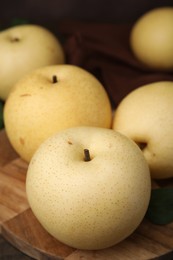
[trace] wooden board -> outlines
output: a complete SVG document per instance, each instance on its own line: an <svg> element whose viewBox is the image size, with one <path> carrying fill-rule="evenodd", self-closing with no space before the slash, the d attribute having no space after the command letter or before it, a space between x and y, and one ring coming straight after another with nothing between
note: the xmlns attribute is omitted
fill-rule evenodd
<svg viewBox="0 0 173 260"><path fill-rule="evenodd" d="M13 245L26 254L36 259L52 259L75 260L83 259L92 260L96 259L105 260L128 260L133 259L144 260L153 259L172 251L173 249L173 223L165 226L154 225L145 219L134 233L124 241L108 249L95 251L84 251L71 248L61 243L55 239L45 231L32 213L27 201L25 190L25 179L28 165L18 157L10 145L4 131L0 131L0 136L0 228L2 236L6 239Z"/></svg>

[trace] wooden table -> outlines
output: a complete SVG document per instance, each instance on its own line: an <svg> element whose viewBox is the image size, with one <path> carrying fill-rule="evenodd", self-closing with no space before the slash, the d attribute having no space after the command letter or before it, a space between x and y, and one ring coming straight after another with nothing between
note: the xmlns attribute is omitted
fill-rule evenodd
<svg viewBox="0 0 173 260"><path fill-rule="evenodd" d="M20 260L20 259L24 260L31 259L31 258L27 256L20 251L14 247L5 239L4 239L2 235L0 235L0 259L13 259ZM4 167L8 162L17 158L18 156L11 147L11 146L8 141L5 134L5 131L1 130L3 131L0 131L0 168ZM0 208L0 223L2 223L2 220L3 210L4 209ZM0 189L0 195L2 191Z"/></svg>
<svg viewBox="0 0 173 260"><path fill-rule="evenodd" d="M120 243L108 249L95 251L83 251L68 247L55 239L44 230L34 216L28 204L25 191L25 179L28 165L16 154L10 145L4 130L0 132L0 229L1 233L0 240L0 259L27 259L52 259L77 260L81 259L86 260L92 260L96 259L103 260L129 260L168 259L166 260L173 259L173 223L164 226L154 225L144 218L143 222L132 235Z"/></svg>

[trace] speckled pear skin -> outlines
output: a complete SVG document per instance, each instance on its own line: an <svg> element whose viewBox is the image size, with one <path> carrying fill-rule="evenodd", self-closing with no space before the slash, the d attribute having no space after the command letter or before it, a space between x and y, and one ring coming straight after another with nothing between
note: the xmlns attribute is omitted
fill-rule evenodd
<svg viewBox="0 0 173 260"><path fill-rule="evenodd" d="M49 233L62 242L74 248L95 250L109 247L121 241L130 235L138 226L141 222L145 214L148 207L150 197L151 185L150 174L147 162L138 146L131 140L117 132L111 129L98 128L94 127L77 127L64 130L46 140L39 148L34 155L29 165L26 182L26 192L29 203L33 212L41 224ZM89 149L91 160L86 162L84 159L84 149Z"/></svg>
<svg viewBox="0 0 173 260"><path fill-rule="evenodd" d="M142 150L145 157L149 165L151 173L151 177L157 179L164 179L168 178L173 177L173 105L173 82L163 81L149 84L139 87L124 98L117 108L113 120L113 129L114 129L124 134L133 140L140 145L142 143Z"/></svg>
<svg viewBox="0 0 173 260"><path fill-rule="evenodd" d="M0 55L1 59L0 82L0 99L6 100L11 90L18 80L25 75L38 68L55 64L61 64L65 63L65 56L63 48L58 38L50 31L46 28L38 25L32 24L27 24L25 25L20 25L12 27L0 32Z"/></svg>
<svg viewBox="0 0 173 260"><path fill-rule="evenodd" d="M54 65L41 68L22 78L14 87L6 103L4 111L4 119L7 135L13 147L24 161L29 162L33 154L39 146L45 139L59 131L70 127L83 125L110 128L112 120L112 113L110 101L107 93L102 84L90 73L83 69L76 66L63 64L65 65Z"/></svg>

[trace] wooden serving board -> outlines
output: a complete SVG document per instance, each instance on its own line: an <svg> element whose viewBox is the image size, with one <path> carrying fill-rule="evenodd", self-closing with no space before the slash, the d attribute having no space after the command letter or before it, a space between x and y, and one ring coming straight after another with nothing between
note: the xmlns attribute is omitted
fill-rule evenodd
<svg viewBox="0 0 173 260"><path fill-rule="evenodd" d="M133 234L122 242L110 248L96 251L84 251L71 248L55 239L44 230L32 213L27 201L25 190L25 179L28 165L18 157L10 145L7 138L4 130L0 132L0 227L1 235L13 245L26 254L36 259L52 259L75 260L83 259L90 260L98 259L101 260L137 260L144 260L153 259L172 251L173 251L173 223L165 226L154 225L145 219Z"/></svg>

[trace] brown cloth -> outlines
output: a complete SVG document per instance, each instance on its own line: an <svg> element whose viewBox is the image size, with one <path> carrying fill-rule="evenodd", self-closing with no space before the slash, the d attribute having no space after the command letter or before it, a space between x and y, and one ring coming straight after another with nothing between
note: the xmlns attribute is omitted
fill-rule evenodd
<svg viewBox="0 0 173 260"><path fill-rule="evenodd" d="M79 66L91 72L101 81L108 93L114 107L131 91L136 88L145 84L159 81L168 80L173 81L173 71L172 73L157 71L153 71L147 68L135 58L130 48L129 42L129 38L132 26L128 24L113 24L91 23L87 23L71 21L62 21L58 27L59 32L65 37L64 49L66 54L67 63Z"/></svg>

